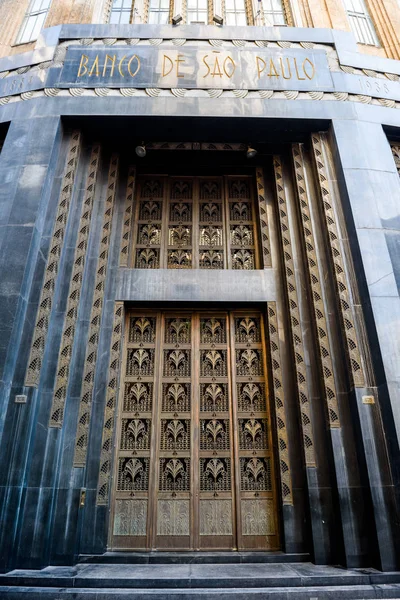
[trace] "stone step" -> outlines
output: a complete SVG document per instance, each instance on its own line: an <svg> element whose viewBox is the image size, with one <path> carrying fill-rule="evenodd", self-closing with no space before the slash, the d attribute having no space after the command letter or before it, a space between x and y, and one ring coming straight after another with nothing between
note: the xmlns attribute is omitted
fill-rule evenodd
<svg viewBox="0 0 400 600"><path fill-rule="evenodd" d="M241 552L233 551L231 552L107 552L101 555L79 555L78 563L84 564L86 563L95 564L225 564L248 563L302 563L310 561L310 554L304 553L262 552Z"/></svg>
<svg viewBox="0 0 400 600"><path fill-rule="evenodd" d="M0 600L226 600L365 600L400 599L400 585L383 584L383 585L326 586L298 587L258 588L251 589L223 588L217 590L212 588L196 589L177 589L173 590L143 589L132 590L117 588L96 588L90 589L35 587L0 587Z"/></svg>
<svg viewBox="0 0 400 600"><path fill-rule="evenodd" d="M80 589L107 588L151 590L196 589L223 589L280 588L328 586L351 586L397 584L400 598L400 573L382 573L374 569L347 569L340 567L315 565L310 563L270 564L258 563L247 564L182 564L145 565L105 564L78 564L74 567L47 567L41 570L15 570L0 576L0 586L69 588Z"/></svg>

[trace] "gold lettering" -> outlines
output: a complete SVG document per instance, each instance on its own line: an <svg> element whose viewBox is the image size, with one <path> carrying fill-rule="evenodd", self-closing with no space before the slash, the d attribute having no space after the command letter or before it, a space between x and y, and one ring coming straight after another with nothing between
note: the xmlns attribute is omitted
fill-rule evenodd
<svg viewBox="0 0 400 600"><path fill-rule="evenodd" d="M185 61L185 60L183 56L184 55L178 54L176 60L175 58L176 66L176 74L178 78L184 78L184 74L180 74L179 71L179 63L184 63Z"/></svg>
<svg viewBox="0 0 400 600"><path fill-rule="evenodd" d="M307 58L303 61L303 63L302 67L304 73L309 80L313 79L313 78L315 74L315 68L312 62ZM312 73L310 76L307 72L306 67L307 62L311 67L312 71Z"/></svg>
<svg viewBox="0 0 400 600"><path fill-rule="evenodd" d="M232 77L235 71L236 67L234 60L229 56L225 58L223 65L223 69L225 74L228 78ZM230 69L228 67L230 63ZM229 73L230 70L232 71Z"/></svg>
<svg viewBox="0 0 400 600"><path fill-rule="evenodd" d="M218 76L222 77L223 75L218 59L218 57L215 57L214 68L212 75L213 77L217 75ZM218 66L218 71L217 69Z"/></svg>
<svg viewBox="0 0 400 600"><path fill-rule="evenodd" d="M203 62L207 68L208 71L207 72L203 77L203 78L207 77L210 73L211 71L210 67L206 61L206 59L208 56L208 54L204 56L202 60L203 60Z"/></svg>
<svg viewBox="0 0 400 600"><path fill-rule="evenodd" d="M103 74L102 72L103 77L106 75L108 59L109 60L111 61L111 69L110 76L112 77L114 73L115 64L116 60L116 55L111 56L107 54L106 55L103 70Z"/></svg>
<svg viewBox="0 0 400 600"><path fill-rule="evenodd" d="M87 66L89 58L87 55L82 54L77 77L81 77L87 73ZM85 70L82 72L83 68Z"/></svg>
<svg viewBox="0 0 400 600"><path fill-rule="evenodd" d="M128 62L127 67L129 73L131 77L135 77L138 72L140 68L140 60L136 54L132 56ZM136 59L137 63L137 67L135 71L132 74L131 67L132 62L134 59Z"/></svg>
<svg viewBox="0 0 400 600"><path fill-rule="evenodd" d="M281 70L283 78L287 80L287 79L291 79L291 70L289 60L289 58L286 58L289 74L288 76L285 76L285 72L282 58L280 57Z"/></svg>
<svg viewBox="0 0 400 600"><path fill-rule="evenodd" d="M91 69L89 72L89 76L90 78L93 74L94 69L96 77L99 77L99 57L97 54L96 57L94 61Z"/></svg>
<svg viewBox="0 0 400 600"><path fill-rule="evenodd" d="M124 61L126 57L126 55L124 55L120 60L118 66L118 70L121 76L124 77L126 77L125 76L122 70L122 66Z"/></svg>
<svg viewBox="0 0 400 600"><path fill-rule="evenodd" d="M171 73L171 72L173 68L173 62L170 57L164 54L163 58L162 75L164 77ZM166 62L164 61L168 60L169 62L169 69L167 73L165 70Z"/></svg>
<svg viewBox="0 0 400 600"><path fill-rule="evenodd" d="M294 58L294 63L296 71L297 79L300 80L305 80L305 78L301 77L300 76L298 69L297 60L298 59Z"/></svg>
<svg viewBox="0 0 400 600"><path fill-rule="evenodd" d="M268 73L268 77L278 77L280 76L278 72L277 71L272 58L270 60L270 72ZM272 72L273 71L275 72Z"/></svg>
<svg viewBox="0 0 400 600"><path fill-rule="evenodd" d="M261 57L257 56L256 55L256 60L258 75L258 77L259 79L262 73L265 69L266 67L266 63ZM261 69L260 63L264 64L263 65L263 67Z"/></svg>

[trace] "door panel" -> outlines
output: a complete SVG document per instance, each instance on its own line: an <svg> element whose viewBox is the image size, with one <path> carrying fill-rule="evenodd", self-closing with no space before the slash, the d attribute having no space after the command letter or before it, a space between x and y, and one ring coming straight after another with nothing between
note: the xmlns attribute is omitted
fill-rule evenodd
<svg viewBox="0 0 400 600"><path fill-rule="evenodd" d="M256 312L158 312L128 313L127 318L120 405L117 430L117 441L111 513L110 545L112 549L207 550L270 550L279 548L278 540L274 469L268 395L263 316Z"/></svg>

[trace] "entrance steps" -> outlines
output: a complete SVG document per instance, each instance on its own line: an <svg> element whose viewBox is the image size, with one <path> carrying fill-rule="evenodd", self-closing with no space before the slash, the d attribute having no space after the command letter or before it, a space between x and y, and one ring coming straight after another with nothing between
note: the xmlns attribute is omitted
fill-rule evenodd
<svg viewBox="0 0 400 600"><path fill-rule="evenodd" d="M383 573L373 569L345 569L341 567L315 565L308 562L285 562L219 563L215 561L203 564L166 562L162 564L124 563L92 563L82 562L73 567L47 567L41 570L15 570L0 576L0 600L218 600L308 600L360 600L390 598L400 599L400 572Z"/></svg>

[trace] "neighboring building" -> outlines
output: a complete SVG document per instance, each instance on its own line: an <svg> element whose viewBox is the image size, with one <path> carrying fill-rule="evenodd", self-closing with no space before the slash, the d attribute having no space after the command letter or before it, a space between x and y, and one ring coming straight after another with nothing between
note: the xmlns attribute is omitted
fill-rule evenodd
<svg viewBox="0 0 400 600"><path fill-rule="evenodd" d="M80 555L119 551L260 551L310 557L314 563L397 570L399 557L400 315L400 51L400 6L392 0L156 0L81 2L74 0L0 0L0 305L1 569L73 564Z"/></svg>

